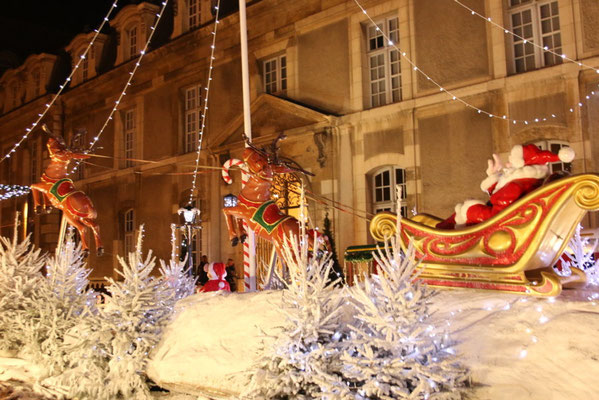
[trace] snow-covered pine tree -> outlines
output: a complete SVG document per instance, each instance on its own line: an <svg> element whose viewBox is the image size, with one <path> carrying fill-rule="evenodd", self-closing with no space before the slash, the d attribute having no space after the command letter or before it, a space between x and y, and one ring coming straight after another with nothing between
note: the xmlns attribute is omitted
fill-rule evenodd
<svg viewBox="0 0 599 400"><path fill-rule="evenodd" d="M173 292L172 300L173 306L177 301L193 294L194 295L197 277L193 277L190 273L190 268L185 269L187 260L183 260L182 262L177 262L171 259L168 264L162 260L160 260L160 270L161 276L164 281Z"/></svg>
<svg viewBox="0 0 599 400"><path fill-rule="evenodd" d="M62 372L66 362L66 356L70 350L71 344L76 338L68 336L73 334L72 329L80 323L81 319L96 311L92 290L86 289L89 283L88 278L91 270L87 269L80 243L75 243L72 230L65 243L57 248L53 257L49 258L46 268L45 279L42 279L37 290L32 293L31 301L34 317L26 323L26 351L33 360L42 362L50 374Z"/></svg>
<svg viewBox="0 0 599 400"><path fill-rule="evenodd" d="M64 388L68 388L68 396L83 399L150 399L144 372L149 353L159 340L163 329L172 314L175 291L162 279L150 275L155 265L155 259L150 251L144 260L142 253L143 227L139 232L135 252L129 253L127 260L117 257L123 270L117 272L123 277L122 281L109 280L109 291L111 295L106 298L106 304L100 308L97 316L86 319L85 324L81 326L82 341L78 351L73 352L70 357L71 369L61 376L60 382Z"/></svg>
<svg viewBox="0 0 599 400"><path fill-rule="evenodd" d="M578 224L575 231L568 245L569 252L568 249L562 257L562 270L558 272L560 275L567 276L571 275L571 266L579 269L585 271L589 283L594 284L599 283L599 274L598 267L593 255L599 243L599 241L584 237L581 234L582 225ZM568 256L566 261L563 256Z"/></svg>
<svg viewBox="0 0 599 400"><path fill-rule="evenodd" d="M333 386L345 386L332 371L339 368L335 366L335 359L339 354L332 345L339 336L335 334L342 324L341 317L344 300L339 290L329 283L329 274L332 264L329 254L319 258L312 257L308 249L308 242L303 224L300 237L290 237L282 249L283 257L289 272L290 280L282 294L282 310L286 316L287 322L275 339L275 344L265 349L262 357L258 363L247 392L243 394L243 398L258 399L309 399L322 398L323 391L331 392ZM318 245L316 245L313 254L318 254ZM300 216L304 215L302 206Z"/></svg>
<svg viewBox="0 0 599 400"><path fill-rule="evenodd" d="M42 280L42 271L45 259L40 250L33 247L30 242L30 236L20 243L18 239L18 214L15 220L15 227L12 239L0 237L0 350L11 351L18 351L25 343L25 338L32 332L24 332L26 325L34 316L31 300L33 293L38 290Z"/></svg>
<svg viewBox="0 0 599 400"><path fill-rule="evenodd" d="M447 334L440 329L441 321L434 321L429 314L429 302L435 294L419 281L414 279L417 263L412 245L405 254L401 250L399 238L401 216L398 212L397 235L386 242L384 247L373 253L380 273L365 279L364 284L352 287L350 291L355 307L355 323L349 327L351 331L346 341L346 350L342 358L344 365L340 371L357 399L460 399L468 374L466 369L457 362Z"/></svg>

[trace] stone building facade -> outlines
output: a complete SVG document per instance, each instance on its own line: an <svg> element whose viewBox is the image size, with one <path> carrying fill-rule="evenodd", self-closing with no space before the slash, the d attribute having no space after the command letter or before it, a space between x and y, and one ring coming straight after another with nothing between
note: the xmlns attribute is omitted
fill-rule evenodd
<svg viewBox="0 0 599 400"><path fill-rule="evenodd" d="M535 42L584 64L599 67L599 3L595 0L461 0L464 5L520 35L517 39L453 1L427 0L358 0L368 13L363 13L354 0L254 0L247 5L253 142L266 146L280 133L287 134L280 153L316 175L306 180L309 191L322 200L309 202L312 222L321 226L326 212L331 218L339 253L347 246L370 242L367 218L377 211L401 206L408 216L412 210L448 217L456 203L468 197L482 198L478 183L485 177L486 161L494 151L505 159L512 145L524 143L573 147L577 156L570 167L573 173L599 171L599 74L530 45ZM96 206L107 254L102 257L89 256L94 278L115 275L116 255L126 253L137 225L145 224L146 246L162 258L170 257L170 224L179 221L176 212L189 199L197 135L204 99L214 23L213 2L206 0L173 0L130 88L98 143L97 153L109 158L94 158L75 174L76 185L92 198ZM160 3L142 2L122 7L99 38L85 64L45 118L47 124L67 138L86 129L86 143L100 130L126 80L147 37ZM243 122L238 12L233 1L223 2L220 10L228 14L219 20L206 126L200 159L201 166L217 167L230 157L241 157ZM66 75L58 56L42 54L30 56L21 67L7 71L0 79L0 149L4 155L30 126ZM241 249L230 247L221 210L223 195L239 190L239 175L231 187L226 186L217 170L200 169L198 191L193 195L202 212L202 231L196 247L212 261L233 258L241 266ZM29 184L38 178L47 159L42 132L34 131L10 158L0 164L2 183ZM58 214L29 216L29 226L36 243L49 250L57 243ZM2 234L8 235L16 212L29 200L23 197L1 202ZM79 34L66 49L75 61L90 39L90 34ZM396 200L390 187L396 182L404 185L405 199ZM473 106L504 118L492 118L452 98L447 91ZM587 227L597 227L599 220L593 214L584 221Z"/></svg>

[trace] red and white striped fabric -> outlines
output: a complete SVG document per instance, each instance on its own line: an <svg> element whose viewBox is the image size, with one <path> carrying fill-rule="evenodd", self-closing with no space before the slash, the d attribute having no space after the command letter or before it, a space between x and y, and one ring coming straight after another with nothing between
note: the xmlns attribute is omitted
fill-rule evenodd
<svg viewBox="0 0 599 400"><path fill-rule="evenodd" d="M227 160L223 165L221 174L223 179L227 184L231 184L233 181L229 173L229 170L233 167L238 167L243 170L246 170L244 161L237 159L234 158Z"/></svg>

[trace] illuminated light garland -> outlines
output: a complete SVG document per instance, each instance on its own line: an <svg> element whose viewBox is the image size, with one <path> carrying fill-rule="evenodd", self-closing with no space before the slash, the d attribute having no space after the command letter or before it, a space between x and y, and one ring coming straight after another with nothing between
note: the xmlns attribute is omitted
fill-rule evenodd
<svg viewBox="0 0 599 400"><path fill-rule="evenodd" d="M162 7L159 13L156 14L156 19L154 23L150 28L150 33L147 40L136 61L133 70L129 72L129 77L123 89L115 102L115 104L100 130L89 143L90 147L86 152L91 151L103 133L109 123L113 118L114 113L118 110L118 106L125 95L128 88L131 84L131 82L141 63L141 61L146 53L157 26L161 18L168 3L168 0L166 0L161 3ZM77 162L73 169L67 174L67 176L75 172L79 166L80 162Z"/></svg>
<svg viewBox="0 0 599 400"><path fill-rule="evenodd" d="M440 92L443 92L450 96L453 101L456 101L473 110L480 114L483 114L491 118L504 120L513 124L522 124L527 125L544 122L548 120L557 118L555 114L551 114L550 116L536 117L525 120L521 120L509 118L506 114L495 114L474 106L445 88L417 66L415 62L408 57L406 52L403 52L384 32L380 27L368 13L364 7L356 0L354 0L355 4L360 8L362 12L368 19L391 47L398 51L399 55L408 62L414 71L418 72L438 88ZM569 112L572 113L578 108L582 108L584 104L581 100L576 105L569 108ZM587 100L591 99L591 95L599 95L599 88L598 91L592 91L584 97Z"/></svg>
<svg viewBox="0 0 599 400"><path fill-rule="evenodd" d="M464 4L459 1L461 0L454 0L455 3L468 10L473 15L477 16L482 19L499 29L503 30L505 34L508 34L521 40L525 44L529 43L535 47L542 50L542 51L550 53L561 58L562 59L572 63L574 63L581 67L594 70L599 75L599 69L575 60L570 58L564 54L559 54L548 48L548 46L543 46L539 45L534 42L519 35L497 23L493 21L490 17L486 17Z"/></svg>
<svg viewBox="0 0 599 400"><path fill-rule="evenodd" d="M193 197L196 190L197 182L197 176L199 167L201 148L202 144L206 118L208 108L209 92L210 86L212 79L213 63L215 59L214 55L215 53L215 47L217 29L219 22L219 16L220 0L218 0L214 10L216 10L214 28L212 32L212 41L208 74L208 78L205 89L206 95L204 103L204 107L201 116L198 137L197 153L194 172L193 175L192 186L188 203L191 205L193 201Z"/></svg>
<svg viewBox="0 0 599 400"><path fill-rule="evenodd" d="M71 80L80 65L87 56L88 53L105 24L108 22L110 14L117 6L117 0L112 5L105 17L103 19L99 28L94 31L95 33L85 50L80 56L78 61L73 68L71 72L65 80L59 87L58 92L53 97L51 101L45 105L44 111L38 114L37 120L29 127L25 129L25 133L17 143L0 159L0 163L10 157L22 143L24 141L28 138L29 134L34 130L50 109L56 101Z"/></svg>
<svg viewBox="0 0 599 400"><path fill-rule="evenodd" d="M23 196L28 194L31 190L29 186L16 185L0 184L0 201L10 199L10 198Z"/></svg>

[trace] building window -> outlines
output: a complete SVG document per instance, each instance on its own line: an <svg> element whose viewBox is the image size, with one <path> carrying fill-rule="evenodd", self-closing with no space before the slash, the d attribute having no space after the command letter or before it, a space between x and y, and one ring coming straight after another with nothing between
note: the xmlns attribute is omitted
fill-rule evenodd
<svg viewBox="0 0 599 400"><path fill-rule="evenodd" d="M127 58L133 58L137 55L138 51L137 44L137 27L133 26L135 27L133 27L127 31L127 45L129 53L128 52L129 57Z"/></svg>
<svg viewBox="0 0 599 400"><path fill-rule="evenodd" d="M12 108L15 108L20 105L19 98L19 88L18 83L14 83L11 87L12 104Z"/></svg>
<svg viewBox="0 0 599 400"><path fill-rule="evenodd" d="M510 9L509 14L512 30L519 37L513 36L512 54L514 72L519 73L529 71L537 68L559 64L563 62L561 57L544 50L550 50L558 54L562 53L562 48L558 7L558 1L544 2L533 0L510 0ZM532 43L544 48L535 47Z"/></svg>
<svg viewBox="0 0 599 400"><path fill-rule="evenodd" d="M124 225L123 229L124 235L123 234L124 240L124 246L125 254L135 251L135 228L134 230L135 224L135 214L133 209L130 209L124 213Z"/></svg>
<svg viewBox="0 0 599 400"><path fill-rule="evenodd" d="M407 204L406 177L404 169L396 167L385 167L374 174L373 183L373 207L374 213L385 211L391 212L395 212L399 202L401 209L401 214L407 218ZM395 189L396 184L402 186L402 198L398 201Z"/></svg>
<svg viewBox="0 0 599 400"><path fill-rule="evenodd" d="M561 148L570 146L567 142L550 140L543 140L533 143L538 147L543 150L548 150L555 154L558 154ZM555 162L553 163L549 163L548 165L551 173L562 171L570 173L572 172L572 164L563 162Z"/></svg>
<svg viewBox="0 0 599 400"><path fill-rule="evenodd" d="M200 22L200 7L199 0L189 0L188 7L188 15L189 29L192 29L198 27Z"/></svg>
<svg viewBox="0 0 599 400"><path fill-rule="evenodd" d="M30 153L31 154L30 167L30 179L31 183L35 183L40 179L39 160L39 147L38 149L39 144L37 140L33 140Z"/></svg>
<svg viewBox="0 0 599 400"><path fill-rule="evenodd" d="M87 80L88 79L89 69L89 65L88 58L86 57L84 58L83 58L80 65L81 71L81 82L83 82ZM80 56L80 58L83 57L83 52Z"/></svg>
<svg viewBox="0 0 599 400"><path fill-rule="evenodd" d="M198 138L200 127L202 111L201 108L201 91L202 89L200 85L196 85L186 89L185 92L184 116L185 120L184 135L184 150L186 153L196 151L198 144Z"/></svg>
<svg viewBox="0 0 599 400"><path fill-rule="evenodd" d="M276 57L263 61L263 77L265 92L271 94L281 93L287 90L287 74L286 55Z"/></svg>
<svg viewBox="0 0 599 400"><path fill-rule="evenodd" d="M370 106L375 107L401 101L401 79L400 56L399 52L393 45L399 44L399 23L397 17L393 17L377 21L375 25L369 25L367 29L368 68L370 92ZM392 43L385 39L386 36Z"/></svg>
<svg viewBox="0 0 599 400"><path fill-rule="evenodd" d="M135 142L136 125L135 110L129 110L125 112L124 125L124 147L125 167L129 167L133 166L133 162Z"/></svg>
<svg viewBox="0 0 599 400"><path fill-rule="evenodd" d="M33 97L34 98L35 98L39 96L41 92L41 78L40 71L41 70L37 69L32 72Z"/></svg>
<svg viewBox="0 0 599 400"><path fill-rule="evenodd" d="M87 143L86 136L86 130L80 128L75 134L72 139L72 146L79 151L82 150ZM77 161L77 168L75 174L75 179L80 180L85 178L85 165L83 160Z"/></svg>
<svg viewBox="0 0 599 400"><path fill-rule="evenodd" d="M2 183L11 184L13 175L12 172L12 165L13 161L17 154L15 153L10 154L11 148L6 148L2 150L2 154L9 154L5 160L0 167L2 173L1 177L2 179Z"/></svg>

